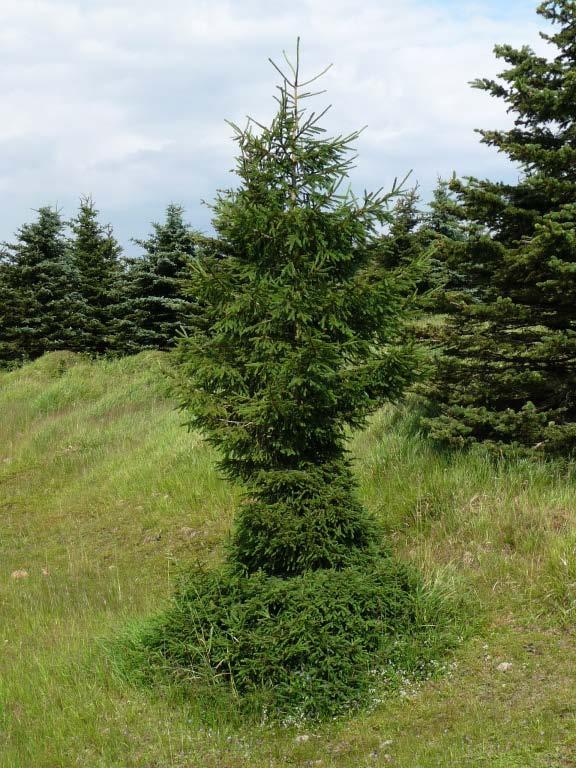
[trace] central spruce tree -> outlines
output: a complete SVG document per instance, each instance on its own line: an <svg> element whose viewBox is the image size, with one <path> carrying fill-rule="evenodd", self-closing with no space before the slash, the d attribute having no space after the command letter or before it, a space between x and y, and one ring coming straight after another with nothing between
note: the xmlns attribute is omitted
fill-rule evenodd
<svg viewBox="0 0 576 768"><path fill-rule="evenodd" d="M271 126L256 134L238 129L240 189L220 195L214 207L219 249L198 261L189 288L199 304L196 322L178 348L184 404L190 413L190 425L200 428L222 453L222 467L230 477L247 483L251 493L241 508L234 538L234 557L250 572L258 570L285 576L319 567L343 567L374 543L374 529L357 501L345 445L348 428L364 426L366 417L385 402L397 399L413 377L416 361L412 347L403 339L404 302L399 275L378 268L379 225L389 218L386 195L366 195L361 201L337 189L351 166L349 146L358 134L326 140L319 128L319 116L304 116L302 85L286 80L281 92L280 109Z"/></svg>
<svg viewBox="0 0 576 768"><path fill-rule="evenodd" d="M221 193L214 204L215 237L194 262L189 289L196 302L188 333L176 350L182 405L189 414L190 426L200 429L220 452L223 471L246 488L222 569L193 575L181 588L171 609L145 632L142 641L152 659L162 658L161 666L198 679L209 669L216 678L229 680L242 696L260 695L278 710L325 714L353 703L366 693L374 669L420 665L443 644L418 640L438 618L438 609L418 603L429 598L417 575L389 555L377 523L359 502L346 444L349 429L361 427L376 408L400 397L415 375L417 356L405 334L406 288L401 271L384 269L380 226L389 219L388 194L365 194L360 200L341 188L352 162L350 147L358 133L328 139L320 125L322 114L305 111L309 82L300 82L298 59L279 87L277 114L268 128L252 121L244 131L237 127L239 188Z"/></svg>
<svg viewBox="0 0 576 768"><path fill-rule="evenodd" d="M576 2L568 0L542 2L537 12L556 27L553 34L544 34L553 57L540 56L527 47L496 46L496 55L508 65L497 80L481 79L473 85L504 101L515 120L511 130L480 131L484 143L504 153L523 169L519 183L509 184L471 178L451 183L457 194L461 215L468 229L468 237L451 248L450 263L459 277L460 289L451 295L450 318L442 338L443 353L427 393L429 416L426 423L434 439L453 445L466 445L479 440L498 448L571 456L576 447Z"/></svg>

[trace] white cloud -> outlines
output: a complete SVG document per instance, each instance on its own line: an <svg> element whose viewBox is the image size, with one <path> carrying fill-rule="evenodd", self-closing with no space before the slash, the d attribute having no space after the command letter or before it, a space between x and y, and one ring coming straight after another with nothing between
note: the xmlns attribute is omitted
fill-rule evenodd
<svg viewBox="0 0 576 768"><path fill-rule="evenodd" d="M326 122L333 130L346 131L369 124L359 143L360 158L353 178L361 187L385 184L411 168L424 189L430 189L438 173L509 173L505 160L480 145L472 129L504 124L508 120L501 105L467 85L473 77L493 75L502 67L491 54L495 42L538 45L538 21L528 0L506 17L480 2L472 6L443 6L441 0L412 0L401 3L385 0L295 0L291 5L257 0L230 2L211 0L0 0L0 96L4 118L0 123L0 240L29 216L29 209L58 200L70 210L79 194L91 191L108 218L118 223L123 237L144 232L151 214L158 219L169 200L183 200L193 222L206 223L207 213L198 207L200 198L211 198L217 186L229 185L234 148L224 117L242 121L247 112L264 121L271 116L276 75L265 59L270 55L280 60L282 47L293 49L297 35L302 35L304 68L313 73L332 60L336 67L325 77L326 99L335 105Z"/></svg>

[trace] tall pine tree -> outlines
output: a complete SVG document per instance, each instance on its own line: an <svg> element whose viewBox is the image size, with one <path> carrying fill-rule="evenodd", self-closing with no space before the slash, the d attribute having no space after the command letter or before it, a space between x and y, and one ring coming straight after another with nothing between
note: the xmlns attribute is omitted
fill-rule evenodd
<svg viewBox="0 0 576 768"><path fill-rule="evenodd" d="M366 417L383 403L397 398L414 376L415 354L403 339L406 279L399 271L383 267L386 244L378 227L392 218L387 206L390 195L367 195L361 201L337 188L350 168L349 145L358 135L324 139L317 115L304 116L302 87L285 79L281 93L280 108L270 128L262 128L259 135L235 127L241 152L237 171L243 186L217 197L213 226L218 234L219 252L204 254L191 276L190 289L199 302L189 336L179 344L183 400L190 412L192 426L200 428L223 453L221 465L229 476L249 486L251 498L241 507L234 540L235 558L248 570L288 576L313 568L342 567L372 546L373 530L356 496L345 445L348 428L364 425Z"/></svg>
<svg viewBox="0 0 576 768"><path fill-rule="evenodd" d="M143 255L130 260L125 278L124 297L124 315L122 325L122 336L125 350L132 351L148 348L165 350L173 347L186 323L191 310L191 302L185 292L185 281L191 259L195 252L195 234L184 221L184 208L175 204L169 204L164 223L152 223L153 233L146 239L138 239L133 241L144 250Z"/></svg>
<svg viewBox="0 0 576 768"><path fill-rule="evenodd" d="M426 421L434 438L453 445L465 445L478 440L500 447L507 446L566 455L576 450L576 4L573 0L550 0L539 5L538 13L556 27L554 34L543 34L554 54L552 58L540 56L527 47L496 46L495 53L509 65L497 80L481 79L473 85L504 101L515 120L511 130L480 131L483 142L505 154L524 169L517 185L473 179L452 183L471 233L468 240L456 247L457 268L467 289L455 296L443 341L444 352L427 396L431 417Z"/></svg>
<svg viewBox="0 0 576 768"><path fill-rule="evenodd" d="M98 219L98 211L90 197L82 197L76 217L69 222L72 235L68 242L69 254L78 276L78 287L81 299L81 306L77 315L75 350L96 354L116 349L118 345L117 339L119 322L121 265L119 259L121 249L113 234L111 227L102 225Z"/></svg>
<svg viewBox="0 0 576 768"><path fill-rule="evenodd" d="M9 297L9 302L0 313L1 324L0 333L4 353L9 359L22 361L37 357L47 351L66 349L75 349L77 319L81 304L78 288L78 275L69 257L65 235L65 225L58 210L48 207L38 209L37 221L21 226L17 233L17 240L12 244L5 244L5 255L2 272L4 291Z"/></svg>

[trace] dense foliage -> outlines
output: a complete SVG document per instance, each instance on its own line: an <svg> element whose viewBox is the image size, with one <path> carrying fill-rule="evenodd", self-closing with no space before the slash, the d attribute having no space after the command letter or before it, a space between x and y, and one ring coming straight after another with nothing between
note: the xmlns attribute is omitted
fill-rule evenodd
<svg viewBox="0 0 576 768"><path fill-rule="evenodd" d="M391 212L390 226L384 237L382 246L383 262L386 267L401 267L413 275L413 283L408 287L416 293L412 307L414 315L427 316L445 312L447 297L461 282L452 262L453 243L466 239L466 228L462 220L462 214L446 180L439 179L427 209L422 208L417 188L410 190L399 198ZM419 336L426 335L427 323L419 323L418 330Z"/></svg>
<svg viewBox="0 0 576 768"><path fill-rule="evenodd" d="M379 557L368 566L353 566L342 570L318 569L289 578L269 577L262 570L244 577L227 569L197 573L182 583L167 612L129 634L123 650L122 666L129 675L149 684L175 682L187 687L193 679L197 695L221 692L223 680L232 682L243 712L270 717L324 717L357 706L362 706L374 696L403 685L407 678L420 679L431 676L445 651L457 645L468 631L462 602L447 596L441 587L427 587L415 569L390 557Z"/></svg>
<svg viewBox="0 0 576 768"><path fill-rule="evenodd" d="M509 65L498 80L481 79L473 85L504 101L515 118L513 129L481 132L483 142L504 153L523 168L523 175L516 185L470 178L452 183L469 229L469 239L454 246L451 257L465 289L453 295L450 308L451 317L442 339L443 354L427 396L432 416L427 423L433 438L455 446L481 440L499 447L507 446L567 455L576 449L576 159L575 129L576 7L573 1L543 2L537 12L557 27L554 34L542 35L556 52L552 59L539 56L527 47L496 46L496 55Z"/></svg>

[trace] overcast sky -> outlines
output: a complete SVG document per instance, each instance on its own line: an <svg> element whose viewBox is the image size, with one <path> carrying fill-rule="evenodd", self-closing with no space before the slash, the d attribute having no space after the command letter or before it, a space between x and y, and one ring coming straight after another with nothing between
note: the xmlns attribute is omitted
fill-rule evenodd
<svg viewBox="0 0 576 768"><path fill-rule="evenodd" d="M0 0L0 240L9 239L18 225L34 216L32 209L48 204L60 206L67 217L73 213L80 194L92 194L104 220L113 224L122 243L133 253L129 238L147 233L150 220L160 220L169 201L184 204L190 224L208 231L211 213L200 201L212 199L217 188L233 186L234 145L226 118L243 123L246 113L263 122L272 116L277 75L266 59L281 59L282 48L293 52L297 35L301 35L303 73L312 75L332 61L334 66L322 83L328 92L317 105L334 104L325 125L338 133L369 125L357 144L360 155L351 181L360 190L388 185L411 170L426 200L438 175L460 174L509 179L517 174L504 157L480 144L473 128L505 126L508 119L502 105L467 84L474 77L492 75L503 69L491 52L496 42L543 47L537 32L543 27L532 0L342 0L229 0Z"/></svg>

